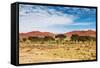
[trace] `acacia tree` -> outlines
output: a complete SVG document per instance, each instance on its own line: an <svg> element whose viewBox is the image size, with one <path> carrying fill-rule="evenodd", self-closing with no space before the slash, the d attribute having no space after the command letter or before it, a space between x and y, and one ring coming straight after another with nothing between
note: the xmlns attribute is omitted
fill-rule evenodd
<svg viewBox="0 0 100 68"><path fill-rule="evenodd" d="M76 41L74 42L78 41L79 37L77 34L73 34L71 37L71 41Z"/></svg>
<svg viewBox="0 0 100 68"><path fill-rule="evenodd" d="M59 34L54 37L58 39L57 42L58 43L62 42L64 39L65 37L66 39L66 35L63 34Z"/></svg>
<svg viewBox="0 0 100 68"><path fill-rule="evenodd" d="M95 41L95 37L85 36L79 36L76 34L75 34L71 36L71 41L76 41L74 42L79 41L85 42L86 41L91 41L91 40Z"/></svg>
<svg viewBox="0 0 100 68"><path fill-rule="evenodd" d="M90 37L84 36L79 36L78 41L80 41L84 42L90 39L88 38Z"/></svg>
<svg viewBox="0 0 100 68"><path fill-rule="evenodd" d="M29 40L33 42L35 42L39 40L39 38L37 37L28 37L28 41Z"/></svg>
<svg viewBox="0 0 100 68"><path fill-rule="evenodd" d="M44 39L46 41L50 41L54 40L54 38L50 36L45 36Z"/></svg>
<svg viewBox="0 0 100 68"><path fill-rule="evenodd" d="M23 40L24 43L27 39L28 38L26 38L21 39Z"/></svg>

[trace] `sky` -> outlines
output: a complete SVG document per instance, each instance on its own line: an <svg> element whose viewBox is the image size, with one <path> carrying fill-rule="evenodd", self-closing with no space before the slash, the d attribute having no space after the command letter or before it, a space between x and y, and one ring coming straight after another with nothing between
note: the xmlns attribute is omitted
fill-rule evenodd
<svg viewBox="0 0 100 68"><path fill-rule="evenodd" d="M24 33L34 31L48 32L57 33L64 33L72 31L83 30L96 30L96 9L94 8L86 8L76 7L72 7L56 6L51 6L35 5L28 5L20 4L19 7L19 31L20 33Z"/></svg>

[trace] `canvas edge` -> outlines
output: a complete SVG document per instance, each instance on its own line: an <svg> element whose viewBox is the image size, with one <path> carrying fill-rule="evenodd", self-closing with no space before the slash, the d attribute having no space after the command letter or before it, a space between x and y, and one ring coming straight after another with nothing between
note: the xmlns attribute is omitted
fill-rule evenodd
<svg viewBox="0 0 100 68"><path fill-rule="evenodd" d="M18 46L17 36L18 34L16 33L18 33L17 29L17 25L16 25L18 22L18 13L17 9L18 11L17 7L17 3L12 3L11 6L11 64L14 65L18 65L19 64L18 61L19 63L18 56L18 48L17 50Z"/></svg>

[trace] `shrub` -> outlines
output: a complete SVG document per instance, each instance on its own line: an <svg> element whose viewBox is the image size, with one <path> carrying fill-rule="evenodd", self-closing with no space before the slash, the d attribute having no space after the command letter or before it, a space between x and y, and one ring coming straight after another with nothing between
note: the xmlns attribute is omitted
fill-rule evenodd
<svg viewBox="0 0 100 68"><path fill-rule="evenodd" d="M71 41L77 41L79 38L80 37L76 34L73 34L71 37Z"/></svg>
<svg viewBox="0 0 100 68"><path fill-rule="evenodd" d="M66 38L66 35L63 34L59 34L54 37L56 38L62 39Z"/></svg>
<svg viewBox="0 0 100 68"><path fill-rule="evenodd" d="M28 37L28 40L33 41L38 41L40 39L37 37Z"/></svg>
<svg viewBox="0 0 100 68"><path fill-rule="evenodd" d="M27 39L28 38L25 38L21 39L25 42Z"/></svg>
<svg viewBox="0 0 100 68"><path fill-rule="evenodd" d="M87 36L78 36L77 34L73 34L71 37L71 40L74 41L83 41L81 42L87 41L91 41L91 40L95 41L97 39L95 37Z"/></svg>
<svg viewBox="0 0 100 68"><path fill-rule="evenodd" d="M67 36L63 34L59 34L54 37L57 38L56 43L62 43L66 37Z"/></svg>
<svg viewBox="0 0 100 68"><path fill-rule="evenodd" d="M53 37L49 36L45 36L43 39L45 40L43 41L54 41L55 39Z"/></svg>

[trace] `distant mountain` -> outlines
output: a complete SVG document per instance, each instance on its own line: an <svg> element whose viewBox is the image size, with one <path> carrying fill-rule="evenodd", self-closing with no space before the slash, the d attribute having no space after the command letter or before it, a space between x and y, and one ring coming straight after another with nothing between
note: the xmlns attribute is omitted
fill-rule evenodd
<svg viewBox="0 0 100 68"><path fill-rule="evenodd" d="M31 31L33 32L24 33L20 33L19 36L23 38L29 37L33 36L38 37L50 36L54 36L54 34L49 32L45 32L35 31Z"/></svg>
<svg viewBox="0 0 100 68"><path fill-rule="evenodd" d="M40 37L51 36L52 37L58 34L54 34L49 32L43 32L37 31L33 31L31 32L23 33L19 33L19 36L22 38L33 37L31 36ZM67 37L70 37L74 34L76 34L80 36L88 36L95 37L96 35L96 31L90 30L85 31L81 30L82 31L77 31L67 32L63 34L67 35Z"/></svg>
<svg viewBox="0 0 100 68"><path fill-rule="evenodd" d="M88 36L95 37L96 35L96 31L90 30L86 30L88 31L75 31L64 33L69 37L70 37L74 34L76 34L80 36Z"/></svg>

